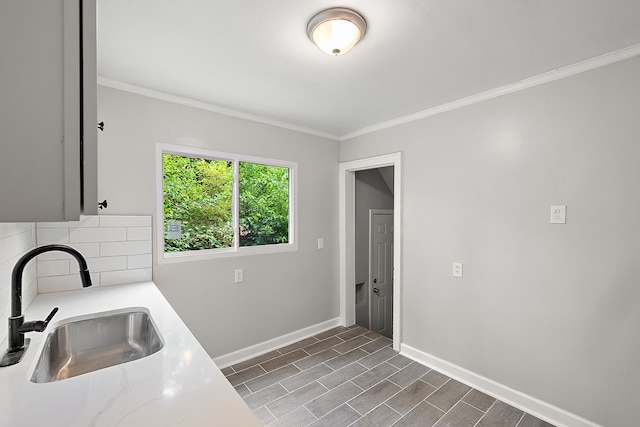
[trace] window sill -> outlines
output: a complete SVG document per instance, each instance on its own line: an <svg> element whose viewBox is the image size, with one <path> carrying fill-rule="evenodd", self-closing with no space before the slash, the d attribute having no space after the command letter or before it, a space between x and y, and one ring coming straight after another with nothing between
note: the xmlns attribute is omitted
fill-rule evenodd
<svg viewBox="0 0 640 427"><path fill-rule="evenodd" d="M264 255L291 252L295 252L299 249L297 243L286 244L262 246L242 247L236 250L235 248L181 252L167 253L159 251L158 264L169 264L185 262L208 260L235 257L257 255Z"/></svg>

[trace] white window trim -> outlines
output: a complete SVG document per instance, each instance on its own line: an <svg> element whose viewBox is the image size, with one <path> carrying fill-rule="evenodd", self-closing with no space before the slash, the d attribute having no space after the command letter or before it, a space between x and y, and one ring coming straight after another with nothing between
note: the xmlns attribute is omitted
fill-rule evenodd
<svg viewBox="0 0 640 427"><path fill-rule="evenodd" d="M279 253L297 251L298 247L297 237L298 233L297 208L297 163L281 160L214 151L205 149L186 146L157 143L156 148L156 244L158 264L164 264L242 256ZM290 172L289 183L289 243L255 246L239 246L238 236L239 206L234 203L234 241L237 247L169 253L164 253L164 208L163 165L162 158L163 154L168 154L197 157L235 162L247 162L264 164L289 168ZM237 166L234 170L234 191L237 195L239 183Z"/></svg>

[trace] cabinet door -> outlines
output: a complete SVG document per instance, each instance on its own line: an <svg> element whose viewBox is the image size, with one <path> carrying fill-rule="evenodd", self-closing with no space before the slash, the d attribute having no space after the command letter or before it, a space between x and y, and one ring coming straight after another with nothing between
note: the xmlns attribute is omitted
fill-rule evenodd
<svg viewBox="0 0 640 427"><path fill-rule="evenodd" d="M80 133L81 83L80 4L78 0L1 0L0 5L0 221L56 221L78 219L81 207L81 141Z"/></svg>
<svg viewBox="0 0 640 427"><path fill-rule="evenodd" d="M98 213L97 180L97 57L97 19L96 0L81 0L82 28L82 88L82 146L82 196L81 205L82 213L89 215L94 215Z"/></svg>

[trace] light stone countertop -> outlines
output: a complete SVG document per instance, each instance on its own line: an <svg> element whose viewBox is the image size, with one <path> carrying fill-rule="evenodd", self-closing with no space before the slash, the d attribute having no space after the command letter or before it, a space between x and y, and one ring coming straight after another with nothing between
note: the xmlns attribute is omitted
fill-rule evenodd
<svg viewBox="0 0 640 427"><path fill-rule="evenodd" d="M25 314L25 321L43 320L54 306L60 309L44 333L29 333L30 345L22 361L15 366L0 368L0 426L15 426L81 427L146 426L261 426L258 421L221 372L152 282L44 294L38 295ZM128 307L147 307L166 344L160 351L145 358L56 382L36 384L29 381L48 332L68 318ZM3 354L7 347L6 339L0 346Z"/></svg>

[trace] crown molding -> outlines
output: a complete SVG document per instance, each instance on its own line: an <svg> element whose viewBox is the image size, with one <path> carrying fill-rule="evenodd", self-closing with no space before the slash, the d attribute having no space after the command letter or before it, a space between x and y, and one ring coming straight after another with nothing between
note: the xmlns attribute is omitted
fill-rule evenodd
<svg viewBox="0 0 640 427"><path fill-rule="evenodd" d="M443 113L502 96L572 76L618 62L640 55L640 43L629 47L612 52L574 64L556 69L539 75L450 102L407 115L356 130L340 136L293 124L208 103L194 100L103 77L98 77L98 84L104 86L161 100L204 110L237 118L261 123L334 141L346 141L350 139Z"/></svg>
<svg viewBox="0 0 640 427"><path fill-rule="evenodd" d="M464 107L487 100L495 98L568 77L628 59L640 55L640 43L632 46L609 53L587 60L551 71L510 84L457 100L437 106L418 112L363 128L341 136L339 141L345 141L360 136L393 127Z"/></svg>
<svg viewBox="0 0 640 427"><path fill-rule="evenodd" d="M164 101L195 108L237 118L269 125L306 134L323 138L334 141L341 141L339 136L323 132L313 129L285 122L224 107L170 94L115 80L99 76L97 80L98 85L153 98Z"/></svg>

